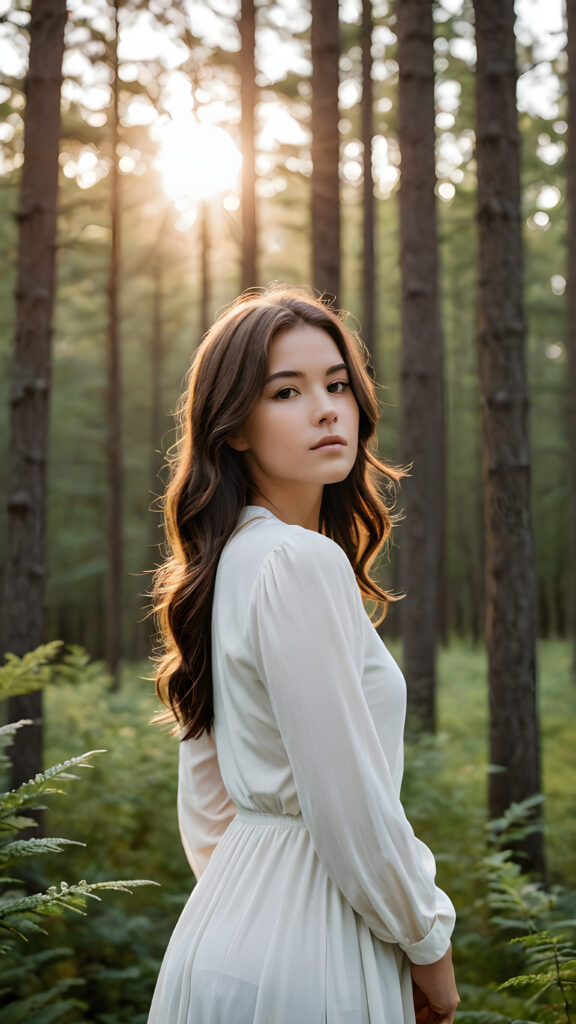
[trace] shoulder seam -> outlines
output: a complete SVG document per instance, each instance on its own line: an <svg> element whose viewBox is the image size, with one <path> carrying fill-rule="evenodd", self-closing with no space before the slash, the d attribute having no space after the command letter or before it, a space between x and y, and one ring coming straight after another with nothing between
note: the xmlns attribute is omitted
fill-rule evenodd
<svg viewBox="0 0 576 1024"><path fill-rule="evenodd" d="M292 532L281 538L264 556L253 581L248 600L251 605L254 591L262 576L274 556L297 538L302 538L305 544L316 543L321 538L320 544L325 552L337 548L337 558L343 558L345 564L353 573L353 569L345 552L341 546L326 535L307 530L301 527L286 524ZM305 534L310 534L315 539L308 538ZM324 547L326 541L330 547Z"/></svg>

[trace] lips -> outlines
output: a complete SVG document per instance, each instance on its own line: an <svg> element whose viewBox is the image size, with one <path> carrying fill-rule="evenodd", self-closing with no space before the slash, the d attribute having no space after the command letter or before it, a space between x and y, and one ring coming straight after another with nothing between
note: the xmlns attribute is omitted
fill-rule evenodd
<svg viewBox="0 0 576 1024"><path fill-rule="evenodd" d="M347 442L339 435L327 435L314 445L311 450L317 450L317 449L329 446L346 446Z"/></svg>

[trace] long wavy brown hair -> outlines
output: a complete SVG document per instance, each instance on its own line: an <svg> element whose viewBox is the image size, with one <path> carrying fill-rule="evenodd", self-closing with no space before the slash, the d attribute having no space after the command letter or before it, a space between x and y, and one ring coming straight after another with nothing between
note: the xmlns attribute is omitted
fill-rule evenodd
<svg viewBox="0 0 576 1024"><path fill-rule="evenodd" d="M359 445L355 465L345 480L324 486L320 522L320 530L339 544L348 556L363 594L381 609L380 622L397 596L382 589L368 574L372 562L389 537L395 518L392 512L397 484L406 470L384 464L374 452L378 409L374 386L367 368L367 353L359 338L345 323L348 313L337 311L305 289L278 287L247 292L219 317L198 348L186 380L187 386L177 406L178 439L170 457L170 475L163 502L167 556L154 573L152 611L157 616L162 652L155 658L156 692L168 710L159 715L157 721L176 720L175 728L184 740L211 731L214 716L211 668L211 612L216 571L222 550L237 525L243 507L250 503L252 488L244 457L226 442L241 427L260 398L266 381L269 343L278 331L304 323L325 330L336 344L349 373L351 387L359 407Z"/></svg>

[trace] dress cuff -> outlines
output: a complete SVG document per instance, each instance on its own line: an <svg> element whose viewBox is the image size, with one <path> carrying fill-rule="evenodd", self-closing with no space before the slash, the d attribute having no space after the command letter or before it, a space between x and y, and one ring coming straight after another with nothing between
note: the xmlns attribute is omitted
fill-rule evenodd
<svg viewBox="0 0 576 1024"><path fill-rule="evenodd" d="M438 911L432 927L424 938L412 944L399 944L411 963L425 965L437 962L449 949L455 921L455 910L449 898L441 890L437 890L439 899Z"/></svg>

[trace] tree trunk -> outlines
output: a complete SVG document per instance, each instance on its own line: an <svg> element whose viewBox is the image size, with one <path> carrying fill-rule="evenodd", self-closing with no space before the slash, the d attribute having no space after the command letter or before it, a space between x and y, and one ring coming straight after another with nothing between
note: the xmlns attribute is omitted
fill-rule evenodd
<svg viewBox="0 0 576 1024"><path fill-rule="evenodd" d="M443 434L442 346L438 284L438 249L435 188L435 129L432 0L399 0L397 7L398 58L399 65L398 132L401 155L401 174L399 194L402 290L401 419L402 461L414 465L403 487L403 505L407 511L401 543L401 585L407 596L402 603L403 661L408 687L408 709L415 725L433 732L436 715L436 656L440 560L442 544Z"/></svg>
<svg viewBox="0 0 576 1024"><path fill-rule="evenodd" d="M338 4L332 0L312 0L311 48L312 52L312 144L311 148L313 165L311 214L312 222L312 278L315 289L335 297L337 304L340 291L340 218L339 195L339 117L338 104L339 68L339 33Z"/></svg>
<svg viewBox="0 0 576 1024"><path fill-rule="evenodd" d="M242 215L243 237L242 260L242 291L257 284L257 240L255 178L255 116L256 94L255 67L255 9L254 0L242 0L240 22L241 53L241 133L243 158L242 169Z"/></svg>
<svg viewBox="0 0 576 1024"><path fill-rule="evenodd" d="M114 37L111 56L112 74L111 148L110 195L111 239L107 293L108 297L108 388L107 392L108 438L108 480L109 484L108 531L107 656L108 669L112 678L112 688L117 691L120 681L120 662L122 655L122 593L123 571L122 516L123 510L122 425L121 420L122 392L119 327L120 221L121 217L120 198L120 179L118 163L119 121L118 101L119 89L118 62L119 22L120 0L114 0Z"/></svg>
<svg viewBox="0 0 576 1024"><path fill-rule="evenodd" d="M476 81L480 303L479 358L482 398L483 469L486 546L486 639L489 659L491 763L501 769L489 775L489 815L499 818L512 802L519 802L540 791L539 734L536 701L535 613L535 584L530 506L530 464L527 419L528 409L525 356L525 329L523 307L523 257L521 227L519 139L517 123L514 0L475 0L477 51ZM520 845L526 856L525 866L542 872L544 868L543 836L536 832Z"/></svg>
<svg viewBox="0 0 576 1024"><path fill-rule="evenodd" d="M153 258L152 269L153 289L152 328L150 343L151 419L150 489L151 495L150 546L151 556L155 560L160 558L159 545L162 539L160 510L157 504L157 497L162 488L160 474L164 461L161 447L162 419L163 320L162 309L163 288L162 255L158 248Z"/></svg>
<svg viewBox="0 0 576 1024"><path fill-rule="evenodd" d="M567 346L568 370L568 411L569 504L570 538L568 613L568 633L572 641L572 672L576 678L576 0L566 0L568 36L568 140L567 158L568 254L568 284L567 289L568 311Z"/></svg>
<svg viewBox="0 0 576 1024"><path fill-rule="evenodd" d="M362 97L361 112L363 151L363 252L362 309L362 337L370 353L373 367L377 370L375 310L375 214L374 185L372 167L373 109L372 61L371 49L373 20L371 0L362 0Z"/></svg>
<svg viewBox="0 0 576 1024"><path fill-rule="evenodd" d="M210 231L209 212L209 202L206 198L199 201L200 265L200 336L203 337L209 328L210 277L209 270Z"/></svg>
<svg viewBox="0 0 576 1024"><path fill-rule="evenodd" d="M33 0L31 8L29 69L27 74L23 164L17 220L19 225L15 336L12 376L9 455L7 474L7 540L3 596L1 653L8 651L21 656L44 642L44 604L46 569L46 478L48 452L52 322L55 288L55 253L56 249L60 107L66 0ZM35 723L17 733L12 750L12 787L18 786L42 769L42 696L40 691L12 698L8 703L9 720L30 719Z"/></svg>

